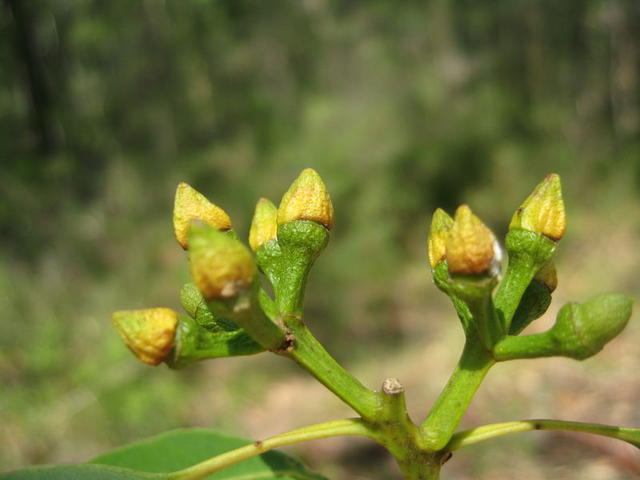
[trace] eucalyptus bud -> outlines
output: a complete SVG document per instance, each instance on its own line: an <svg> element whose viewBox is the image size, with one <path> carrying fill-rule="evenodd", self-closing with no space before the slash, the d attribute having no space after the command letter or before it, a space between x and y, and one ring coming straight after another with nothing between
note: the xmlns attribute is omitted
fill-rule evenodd
<svg viewBox="0 0 640 480"><path fill-rule="evenodd" d="M329 195L325 185L318 173L314 169L308 168L303 170L284 195L279 206L277 222L280 225L297 220L308 220L319 223L330 231L333 225L334 209Z"/></svg>
<svg viewBox="0 0 640 480"><path fill-rule="evenodd" d="M549 174L534 190L531 194L516 211L511 221L510 229L521 229L544 235L555 241L561 240L566 228L566 220L565 209L562 195L560 177L556 174Z"/></svg>
<svg viewBox="0 0 640 480"><path fill-rule="evenodd" d="M438 264L446 258L446 241L454 221L444 210L437 208L433 215L427 245L427 252L430 265L432 269L436 268Z"/></svg>
<svg viewBox="0 0 640 480"><path fill-rule="evenodd" d="M625 327L630 317L632 308L632 301L624 295L618 294L603 294L581 304L575 303L569 303L562 307L558 313L554 326L547 331L537 334L521 336L507 336L494 347L494 358L499 361L527 358L534 358L554 356L565 356L579 360L583 360L596 354L611 340L617 336Z"/></svg>
<svg viewBox="0 0 640 480"><path fill-rule="evenodd" d="M225 299L237 296L242 291L248 289L251 285L257 272L256 264L250 251L239 241L226 235L215 228L204 224L195 223L191 225L189 236L190 253L189 257L192 277L196 285L206 299Z"/></svg>
<svg viewBox="0 0 640 480"><path fill-rule="evenodd" d="M214 358L250 355L263 352L264 348L253 339L247 332L236 325L233 330L218 330L212 331L200 325L197 320L181 315L178 326L173 347L163 361L170 367L175 369L183 368L195 362Z"/></svg>
<svg viewBox="0 0 640 480"><path fill-rule="evenodd" d="M551 302L551 292L548 286L539 280L533 279L525 291L516 310L509 328L509 335L517 335L532 322L542 316L547 310Z"/></svg>
<svg viewBox="0 0 640 480"><path fill-rule="evenodd" d="M225 211L210 202L206 197L186 183L180 183L177 188L175 198L173 218L174 230L178 243L186 250L189 245L189 231L192 220L198 220L211 226L218 230L226 231L232 228L231 220Z"/></svg>
<svg viewBox="0 0 640 480"><path fill-rule="evenodd" d="M261 198L257 203L249 234L249 242L251 249L255 252L263 245L268 242L276 239L278 226L278 210L272 202L265 198Z"/></svg>
<svg viewBox="0 0 640 480"><path fill-rule="evenodd" d="M150 365L158 365L167 357L173 346L178 320L178 314L169 308L153 308L150 309L117 311L113 313L112 318L114 325L126 345L136 356L139 360Z"/></svg>
<svg viewBox="0 0 640 480"><path fill-rule="evenodd" d="M456 211L453 223L448 233L445 244L449 273L461 275L479 275L490 271L494 263L496 239L490 229L484 225L480 219L472 213L471 209L466 205L462 205Z"/></svg>
<svg viewBox="0 0 640 480"><path fill-rule="evenodd" d="M209 331L213 332L224 331L231 331L239 328L237 324L229 318L223 317L216 317L209 307L205 299L199 289L192 283L187 283L180 289L180 297L181 303L185 311L195 320L197 324Z"/></svg>
<svg viewBox="0 0 640 480"><path fill-rule="evenodd" d="M505 241L509 262L505 275L495 295L495 305L501 313L502 321L507 331L512 331L510 325L522 297L534 278L543 283L551 293L558 283L554 265L551 261L557 247L558 241L563 235L566 228L566 219L560 180L558 174L550 174L539 184L514 214Z"/></svg>
<svg viewBox="0 0 640 480"><path fill-rule="evenodd" d="M618 335L626 326L632 312L632 301L627 297L621 294L603 294L583 303L568 303L559 312L555 323L549 333L557 343L562 355L582 360L599 352L607 343Z"/></svg>

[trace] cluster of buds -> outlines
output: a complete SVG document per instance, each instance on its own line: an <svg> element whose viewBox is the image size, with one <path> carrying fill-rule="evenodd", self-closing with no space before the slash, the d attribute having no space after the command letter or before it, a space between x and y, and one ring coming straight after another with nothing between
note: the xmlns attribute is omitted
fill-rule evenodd
<svg viewBox="0 0 640 480"><path fill-rule="evenodd" d="M181 182L176 192L173 221L176 240L188 253L193 283L182 288L181 297L187 318L165 308L115 312L113 321L126 344L142 362L154 365L164 362L176 368L206 358L251 354L266 350L281 352L293 349L290 334L300 327L305 284L312 265L327 244L334 216L332 203L323 181L313 169L304 169L284 195L278 207L263 197L257 202L246 247L237 237L227 213L189 185ZM539 184L513 215L505 241L508 263L503 276L500 271L501 250L494 234L466 205L459 206L453 218L439 208L434 212L428 242L428 256L435 284L451 298L469 340L478 342L497 359L558 355L585 358L598 351L626 325L630 312L630 302L623 296L604 296L582 304L572 304L562 309L554 327L544 334L519 336L523 329L546 311L558 282L553 257L566 228L566 218L559 177L552 173ZM272 285L273 297L261 288L259 278L262 272Z"/></svg>
<svg viewBox="0 0 640 480"><path fill-rule="evenodd" d="M568 304L561 311L554 326L543 334L518 337L519 333L548 309L552 294L558 284L556 269L552 258L566 229L566 218L559 175L549 174L534 190L513 215L505 243L509 259L507 269L494 295L500 259L499 249L494 235L471 211L466 205L459 207L453 219L442 210L437 208L433 216L428 243L428 256L436 285L451 297L468 337L474 336L499 360L556 355L563 355L578 359L586 358L596 353L623 329L631 313L631 302L623 295L604 295L582 304Z"/></svg>
<svg viewBox="0 0 640 480"><path fill-rule="evenodd" d="M249 236L250 249L238 240L229 215L188 184L180 183L176 191L173 218L174 233L180 246L188 252L192 284L185 285L181 292L182 304L189 317L181 316L169 309L163 308L114 312L113 321L124 342L142 362L153 365L164 362L173 367L180 367L205 358L250 354L266 350L278 350L286 341L286 330L280 319L285 313L294 313L301 305L302 291L309 268L328 240L328 233L333 224L333 207L325 185L314 169L305 169L286 192L278 208L264 197L258 201ZM273 285L277 298L271 299L259 286L259 270L265 273Z"/></svg>

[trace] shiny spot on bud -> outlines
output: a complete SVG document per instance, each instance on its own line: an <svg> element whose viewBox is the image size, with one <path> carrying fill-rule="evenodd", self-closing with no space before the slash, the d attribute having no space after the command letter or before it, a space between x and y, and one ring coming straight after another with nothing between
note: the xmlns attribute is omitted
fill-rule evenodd
<svg viewBox="0 0 640 480"><path fill-rule="evenodd" d="M113 313L112 320L118 332L126 345L136 356L141 361L150 365L158 365L167 357L173 345L178 319L177 313L167 308L153 308L150 309L117 311Z"/></svg>
<svg viewBox="0 0 640 480"><path fill-rule="evenodd" d="M330 230L333 225L334 209L329 195L325 185L318 173L314 169L308 168L303 170L284 195L279 206L277 221L279 225L297 220L310 220L318 223Z"/></svg>
<svg viewBox="0 0 640 480"><path fill-rule="evenodd" d="M205 224L195 222L191 225L189 235L190 269L193 281L206 299L234 297L241 291L250 286L257 272L257 267L251 252L240 242L210 226Z"/></svg>
<svg viewBox="0 0 640 480"><path fill-rule="evenodd" d="M436 267L446 256L446 242L449 231L453 225L454 221L444 210L437 208L433 215L427 245L427 250L429 262L432 269Z"/></svg>
<svg viewBox="0 0 640 480"><path fill-rule="evenodd" d="M266 198L261 198L256 205L255 212L253 217L249 235L249 243L253 252L257 251L260 246L276 238L278 225L277 221L278 211L274 204Z"/></svg>
<svg viewBox="0 0 640 480"><path fill-rule="evenodd" d="M492 268L495 251L494 247L496 242L495 236L471 210L467 205L462 205L456 211L453 224L446 238L446 257L450 274L473 275L485 273Z"/></svg>
<svg viewBox="0 0 640 480"><path fill-rule="evenodd" d="M530 231L544 235L553 240L557 241L561 239L566 229L566 220L565 209L562 195L560 177L556 174L549 174L534 190L518 209L513 216L510 224L510 228L517 228Z"/></svg>
<svg viewBox="0 0 640 480"><path fill-rule="evenodd" d="M206 197L186 183L183 182L178 185L175 197L173 217L174 232L178 242L185 251L188 247L189 228L192 221L197 220L206 223L219 230L228 230L232 228L231 220L225 211L210 202Z"/></svg>

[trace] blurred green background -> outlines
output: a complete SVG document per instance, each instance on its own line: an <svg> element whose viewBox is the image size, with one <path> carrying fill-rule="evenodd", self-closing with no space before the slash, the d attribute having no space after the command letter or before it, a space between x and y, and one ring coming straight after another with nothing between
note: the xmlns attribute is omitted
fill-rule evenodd
<svg viewBox="0 0 640 480"><path fill-rule="evenodd" d="M561 304L615 289L638 298L640 221L640 5L636 0L548 0L452 1L222 0L102 2L95 0L6 0L0 8L0 466L5 469L32 464L82 461L115 446L178 426L209 426L258 439L309 423L351 415L350 411L286 360L266 355L204 363L179 372L140 365L122 345L109 321L112 310L164 306L179 309L178 289L188 278L186 257L172 236L171 213L175 184L186 180L231 214L238 232L245 238L255 202L260 195L277 201L303 167L317 168L327 184L336 208L336 223L330 246L318 262L308 288L308 323L332 353L374 389L389 375L405 383L413 416L424 416L454 364L463 340L452 309L431 283L424 247L431 213L437 205L450 211L464 201L501 237L513 211L548 172L561 174L570 224L557 258L560 285L549 313L530 329L546 328ZM493 369L462 426L527 417L555 417L639 426L640 329L633 318L629 329L597 357L580 363L565 359L513 362ZM623 443L572 435L532 432L459 452L445 469L446 479L623 479L640 473L640 457ZM335 438L291 449L317 470L336 479L398 479L397 471L384 451L365 441Z"/></svg>

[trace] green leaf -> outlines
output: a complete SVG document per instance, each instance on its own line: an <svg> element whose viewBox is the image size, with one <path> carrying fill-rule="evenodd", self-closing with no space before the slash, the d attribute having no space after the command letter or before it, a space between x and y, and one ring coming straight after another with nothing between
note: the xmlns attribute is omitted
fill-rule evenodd
<svg viewBox="0 0 640 480"><path fill-rule="evenodd" d="M235 449L253 442L249 440L230 436L208 429L180 429L161 434L96 457L90 463L118 466L148 472L171 472L191 466L219 454ZM299 461L279 452L271 451L236 464L207 477L207 479L248 480L277 478L281 480L323 480L324 477L309 472Z"/></svg>
<svg viewBox="0 0 640 480"><path fill-rule="evenodd" d="M160 473L151 474L153 473L137 472L132 470L104 465L64 465L31 467L26 469L5 473L0 473L0 479L5 480L85 480L89 479L94 480L164 480L169 477Z"/></svg>

